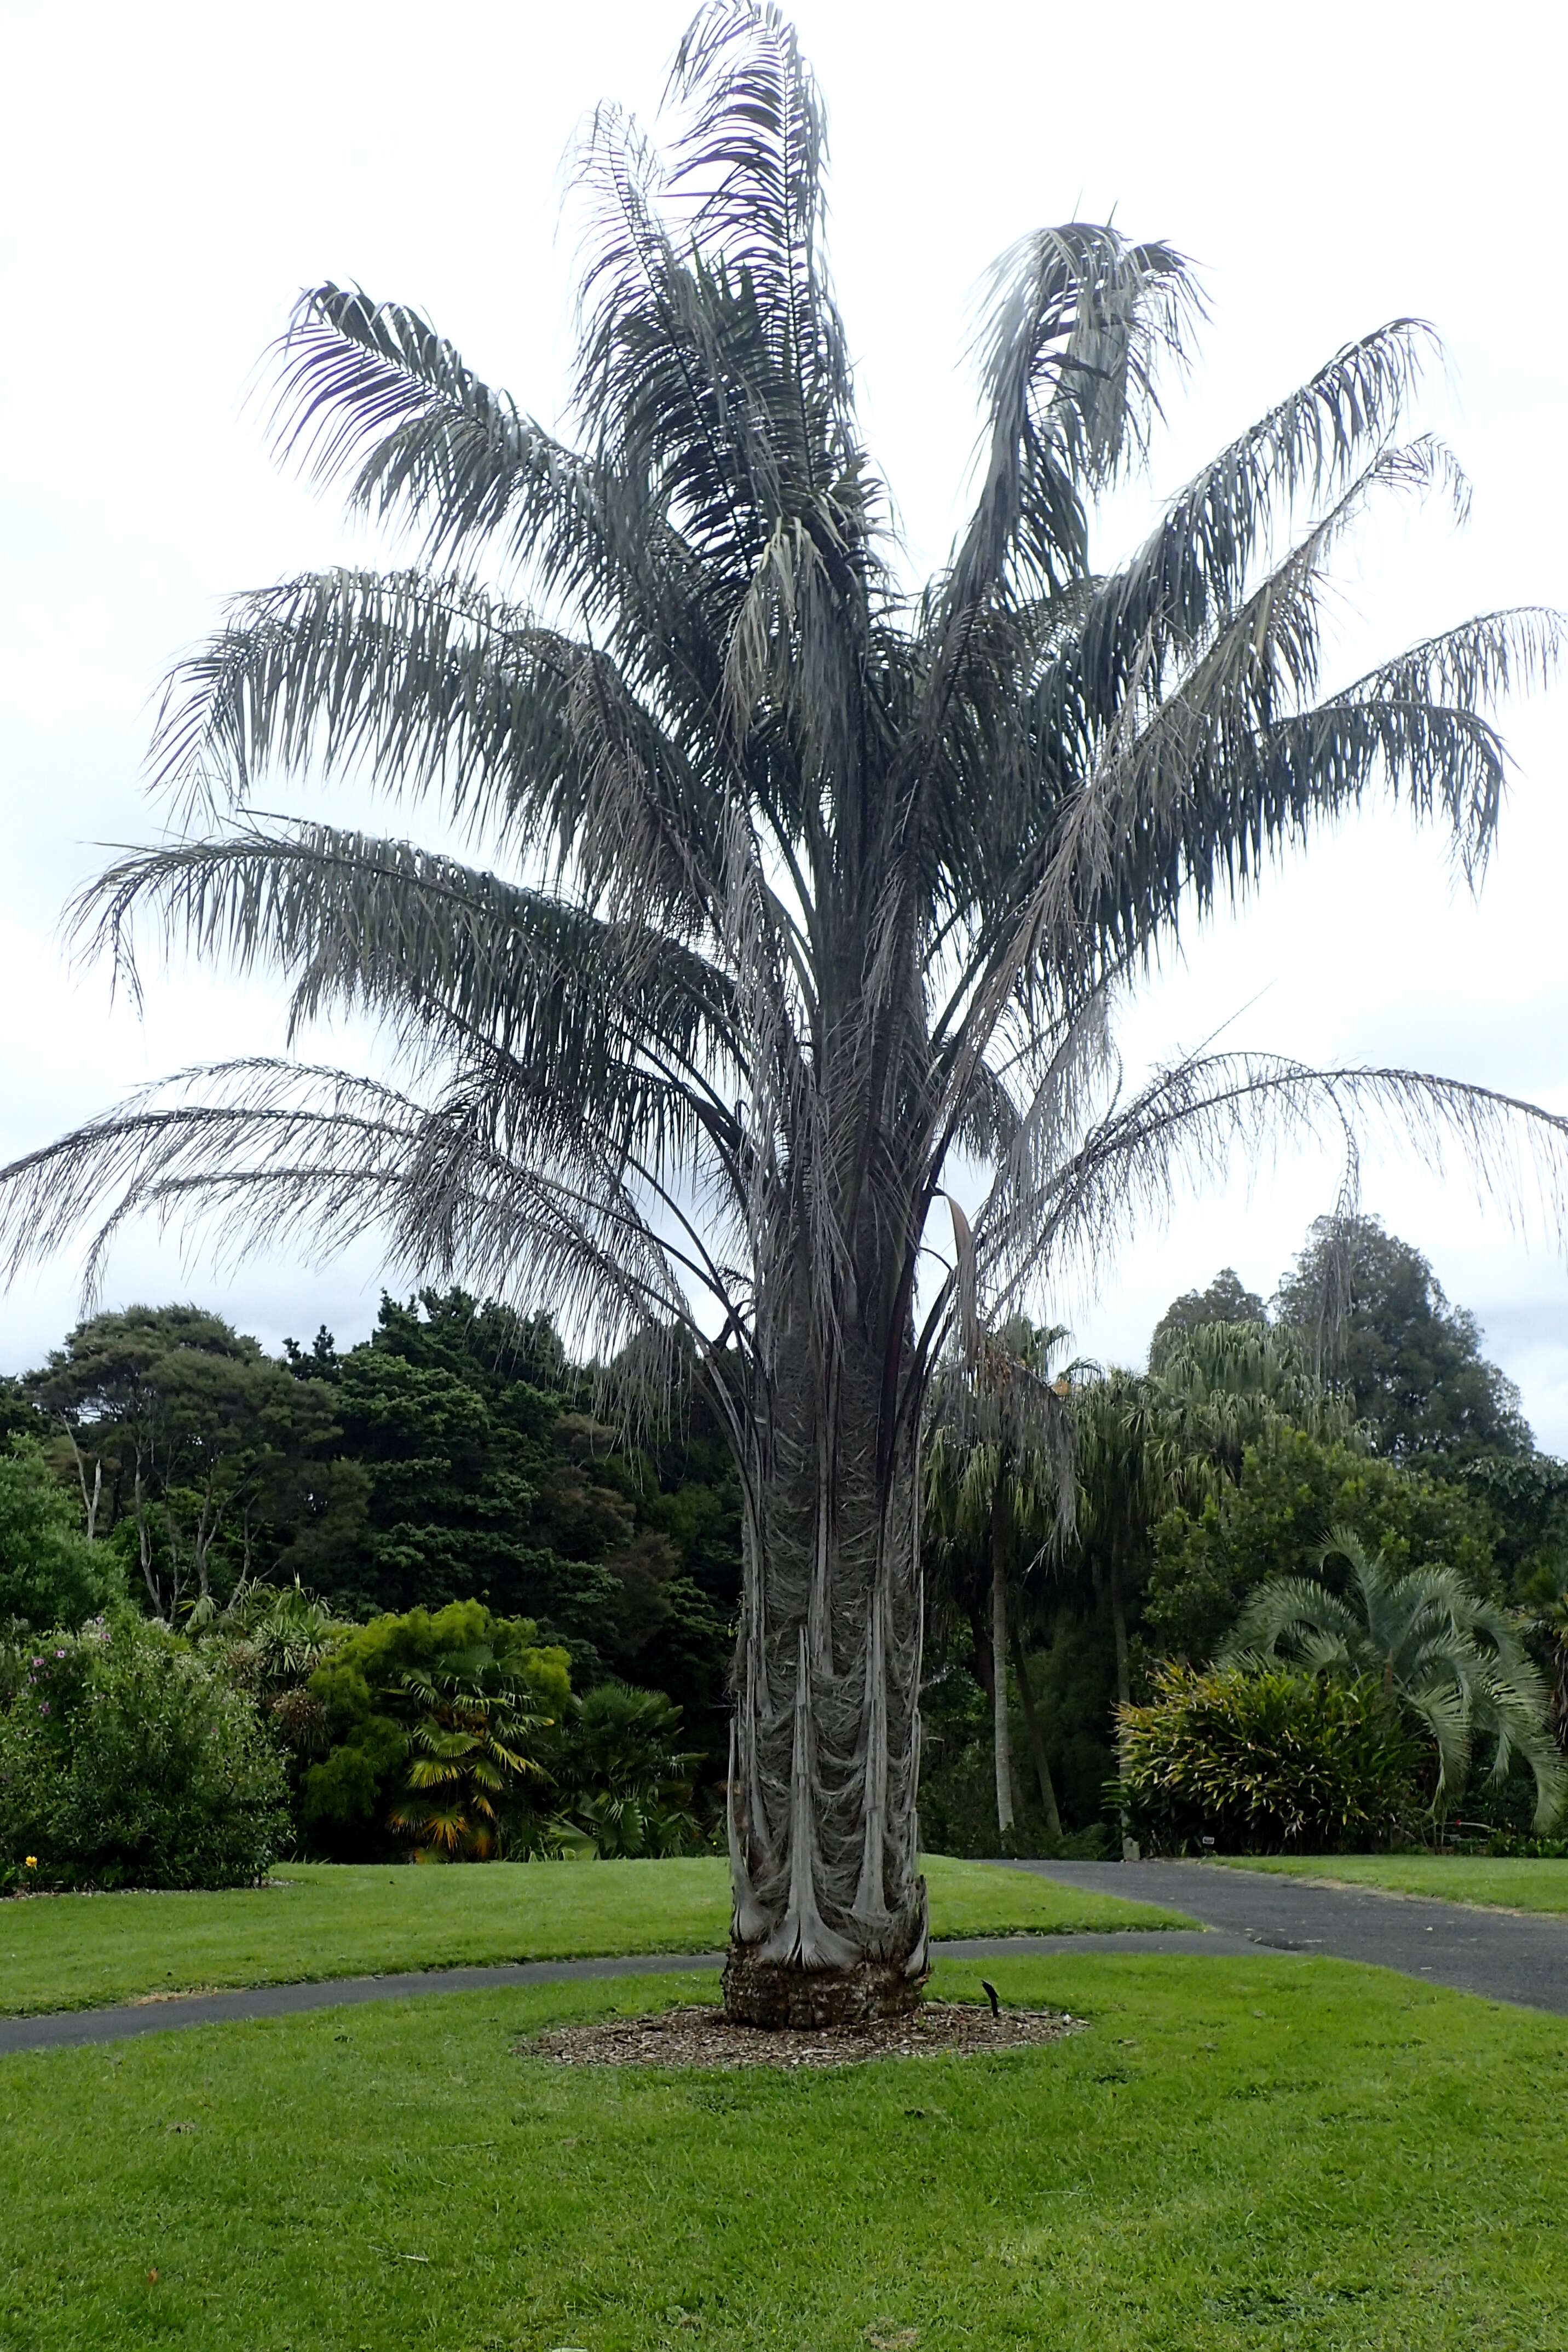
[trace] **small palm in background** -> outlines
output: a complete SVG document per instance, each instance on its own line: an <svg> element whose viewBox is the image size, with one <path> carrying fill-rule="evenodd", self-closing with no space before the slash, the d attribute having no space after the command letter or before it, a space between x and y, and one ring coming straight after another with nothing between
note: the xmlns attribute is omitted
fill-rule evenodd
<svg viewBox="0 0 1568 2352"><path fill-rule="evenodd" d="M1568 1776L1549 1728L1550 1696L1544 1678L1525 1653L1520 1630L1504 1608L1477 1597L1450 1567L1425 1567L1396 1575L1343 1528L1332 1529L1321 1560L1343 1559L1351 1574L1342 1596L1317 1578L1277 1578L1255 1591L1218 1663L1254 1668L1292 1662L1310 1673L1375 1681L1432 1738L1439 1765L1435 1803L1457 1801L1467 1780L1477 1738L1491 1742L1490 1780L1500 1785L1517 1755L1529 1768L1536 1789L1535 1829L1549 1830L1562 1812Z"/></svg>
<svg viewBox="0 0 1568 2352"><path fill-rule="evenodd" d="M527 1692L515 1686L488 1687L483 1675L414 1670L405 1674L404 1687L417 1710L407 1735L409 1761L405 1793L388 1816L392 1826L413 1838L419 1859L491 1860L501 1840L503 1813L531 1781L544 1783L549 1777L537 1756L528 1751L551 1724L533 1706Z"/></svg>
<svg viewBox="0 0 1568 2352"><path fill-rule="evenodd" d="M574 1706L563 1772L574 1790L562 1825L590 1837L602 1859L677 1854L700 1843L702 1832L692 1805L693 1777L700 1756L679 1748L681 1711L661 1693L608 1681L591 1690Z"/></svg>
<svg viewBox="0 0 1568 2352"><path fill-rule="evenodd" d="M1047 1834L1059 1841L1062 1828L1022 1640L1019 1619L1029 1597L1026 1589L1053 1541L1071 1532L1074 1465L1067 1374L1050 1377L1050 1357L1067 1335L1060 1327L1038 1329L1018 1316L994 1332L974 1326L963 1350L938 1371L930 1407L924 1495L929 1591L935 1607L964 1612L972 1623L977 1675L991 1703L997 1831L1005 1841L1016 1829L1006 1670L1011 1656L1025 1712Z"/></svg>

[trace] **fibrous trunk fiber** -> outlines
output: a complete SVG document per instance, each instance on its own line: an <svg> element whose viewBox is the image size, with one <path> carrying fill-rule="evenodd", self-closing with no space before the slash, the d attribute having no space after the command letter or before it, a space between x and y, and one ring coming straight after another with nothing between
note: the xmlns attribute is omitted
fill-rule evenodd
<svg viewBox="0 0 1568 2352"><path fill-rule="evenodd" d="M921 1640L917 1436L910 1434L889 1464L878 1462L881 1390L868 1351L858 1361L846 1350L826 1384L814 1364L773 1383L771 1411L760 1430L746 1533L744 1591L735 1664L728 1822L735 1912L724 1996L730 2015L753 2024L825 2024L897 2013L914 2005L928 1969L927 1897L918 1869L919 1685Z"/></svg>

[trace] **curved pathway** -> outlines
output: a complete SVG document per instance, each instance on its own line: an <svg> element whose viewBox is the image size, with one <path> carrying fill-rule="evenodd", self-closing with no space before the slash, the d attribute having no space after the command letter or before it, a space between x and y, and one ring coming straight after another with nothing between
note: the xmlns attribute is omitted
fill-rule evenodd
<svg viewBox="0 0 1568 2352"><path fill-rule="evenodd" d="M1318 1955L1377 1966L1493 2000L1568 2014L1568 1917L1516 1914L1369 1890L1330 1887L1271 1874L1204 1864L1152 1861L1137 1863L1007 1862L994 1866L1024 1869L1077 1889L1159 1904L1201 1920L1205 1929L1043 1935L946 1940L932 1945L936 1958L1064 1958L1080 1954ZM706 1952L512 1963L293 1983L158 1999L116 2007L0 2019L0 2053L104 2042L197 2025L297 2015L325 2008L494 1988L718 1970L723 1954Z"/></svg>
<svg viewBox="0 0 1568 2352"><path fill-rule="evenodd" d="M0 2018L0 2054L43 2048L100 2043L192 2026L303 2014L315 2010L446 1992L720 1969L724 1955L715 1951L457 1967L381 1976L362 1976L153 1999L117 2007ZM933 1944L936 1958L992 1958L1137 1950L1237 1956L1254 1949L1246 1939L1200 1931L1154 1930L956 1939Z"/></svg>
<svg viewBox="0 0 1568 2352"><path fill-rule="evenodd" d="M1329 1886L1271 1873L1211 1864L1166 1861L1098 1864L1064 1862L1009 1863L1073 1888L1170 1906L1258 1948L1323 1956L1378 1966L1497 2000L1568 2014L1568 1916L1515 1913L1368 1889Z"/></svg>

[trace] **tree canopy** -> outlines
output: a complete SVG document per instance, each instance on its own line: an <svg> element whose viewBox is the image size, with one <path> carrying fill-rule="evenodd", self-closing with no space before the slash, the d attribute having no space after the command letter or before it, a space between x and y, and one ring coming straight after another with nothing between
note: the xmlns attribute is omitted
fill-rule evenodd
<svg viewBox="0 0 1568 2352"><path fill-rule="evenodd" d="M1321 1218L1277 1295L1277 1312L1349 1394L1378 1452L1393 1455L1438 1454L1459 1460L1486 1452L1527 1454L1533 1444L1515 1385L1481 1353L1479 1328L1469 1310L1451 1306L1423 1253L1388 1233L1375 1216Z"/></svg>

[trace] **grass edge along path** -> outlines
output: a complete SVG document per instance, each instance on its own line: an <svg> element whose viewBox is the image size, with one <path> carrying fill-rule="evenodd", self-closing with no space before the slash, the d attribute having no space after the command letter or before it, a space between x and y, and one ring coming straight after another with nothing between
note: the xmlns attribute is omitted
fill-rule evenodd
<svg viewBox="0 0 1568 2352"><path fill-rule="evenodd" d="M1214 1856L1221 1867L1281 1875L1343 1889L1436 1899L1465 1906L1540 1916L1568 1915L1568 1860L1450 1855L1419 1853L1400 1854L1292 1856Z"/></svg>
<svg viewBox="0 0 1568 2352"><path fill-rule="evenodd" d="M818 2352L918 2345L919 2352L1280 2352L1310 2342L1344 2352L1443 2352L1459 2341L1521 2352L1557 2343L1568 2298L1568 2147L1543 2128L1568 2055L1568 2024L1321 1958L1063 1958L941 1966L932 1990L974 2000L984 1972L1009 2003L1068 2008L1088 2029L1046 2049L978 2058L889 2060L822 2074L556 2068L524 2047L547 2024L713 1998L714 1980L668 1978L475 1994L14 2058L0 2068L0 2341L23 2352L134 2352L180 2337L217 2352L287 2343L332 2352L574 2346L594 2352L757 2352L807 2342Z"/></svg>
<svg viewBox="0 0 1568 2352"><path fill-rule="evenodd" d="M120 1894L0 1900L0 2014L16 2016L99 2007L168 1994L515 1961L631 1956L720 1948L729 1932L729 1866L714 1857L652 1862L410 1866L281 1865L267 1887L216 1894ZM933 1856L926 1859L933 1934L941 1937L1191 1927L1197 1924L1173 1910L1075 1890L1030 1874Z"/></svg>

